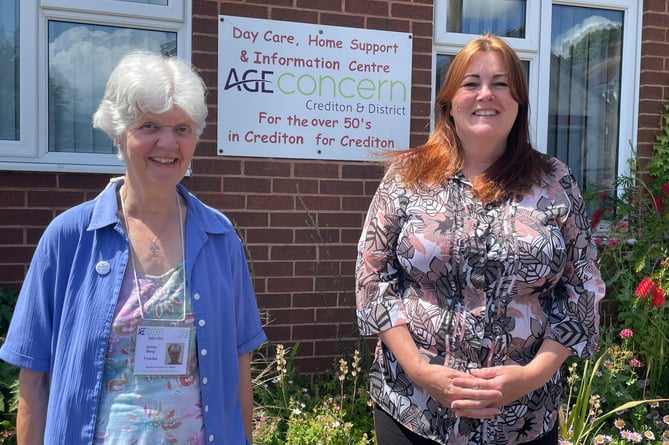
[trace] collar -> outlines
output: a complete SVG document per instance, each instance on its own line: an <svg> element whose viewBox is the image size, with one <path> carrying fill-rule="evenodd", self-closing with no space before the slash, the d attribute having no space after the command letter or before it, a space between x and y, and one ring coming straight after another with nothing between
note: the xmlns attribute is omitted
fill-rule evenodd
<svg viewBox="0 0 669 445"><path fill-rule="evenodd" d="M219 212L205 205L189 192L182 184L177 184L177 192L182 196L185 201L188 213L187 220L187 226L194 224L199 227L207 233L214 234L222 234L232 230L232 226L228 219ZM113 177L106 186L94 200L94 206L91 218L87 230L92 231L111 225L114 225L120 222L118 215L117 190L124 184L124 177Z"/></svg>

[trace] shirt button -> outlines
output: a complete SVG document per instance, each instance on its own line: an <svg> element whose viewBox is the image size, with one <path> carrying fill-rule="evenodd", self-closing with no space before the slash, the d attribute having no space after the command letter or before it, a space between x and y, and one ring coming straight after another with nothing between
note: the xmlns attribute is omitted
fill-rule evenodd
<svg viewBox="0 0 669 445"><path fill-rule="evenodd" d="M213 442L214 440L214 435L212 434L210 434L208 438L209 442Z"/></svg>
<svg viewBox="0 0 669 445"><path fill-rule="evenodd" d="M202 384L205 385L208 383L208 379L207 377L203 377L202 380Z"/></svg>
<svg viewBox="0 0 669 445"><path fill-rule="evenodd" d="M200 325L198 326L204 327L206 325L206 321L204 319L200 319L202 320L199 320L198 324Z"/></svg>
<svg viewBox="0 0 669 445"><path fill-rule="evenodd" d="M207 354L207 349L204 349L204 347L201 351L201 355L204 356L208 355Z"/></svg>
<svg viewBox="0 0 669 445"><path fill-rule="evenodd" d="M208 412L209 408L208 405L205 405L204 410L206 412Z"/></svg>
<svg viewBox="0 0 669 445"><path fill-rule="evenodd" d="M195 293L194 295L193 293L193 299L195 300L199 300L200 298L200 297L199 293Z"/></svg>

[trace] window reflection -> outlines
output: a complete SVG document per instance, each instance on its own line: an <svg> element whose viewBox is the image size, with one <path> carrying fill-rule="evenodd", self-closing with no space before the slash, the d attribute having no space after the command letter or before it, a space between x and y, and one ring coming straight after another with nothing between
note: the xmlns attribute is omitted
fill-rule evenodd
<svg viewBox="0 0 669 445"><path fill-rule="evenodd" d="M19 63L19 0L2 0L0 4L0 65L2 69L0 76L0 121L0 140L9 140L14 141L19 140L20 124L19 112L20 108L19 96L20 86Z"/></svg>
<svg viewBox="0 0 669 445"><path fill-rule="evenodd" d="M48 151L92 153L116 153L115 149L107 136L99 130L92 128L91 118L102 97L107 78L116 64L124 54L133 49L143 49L167 55L176 55L176 33L56 21L49 21L48 30L49 38L48 89Z"/></svg>
<svg viewBox="0 0 669 445"><path fill-rule="evenodd" d="M155 5L168 6L168 0L113 0L116 1L122 1L135 3L139 3L150 4Z"/></svg>
<svg viewBox="0 0 669 445"><path fill-rule="evenodd" d="M618 165L620 76L621 72L623 11L556 5L552 8L552 44L550 70L548 133L548 152L569 164L583 189L611 186L614 182Z"/></svg>
<svg viewBox="0 0 669 445"><path fill-rule="evenodd" d="M449 0L447 15L447 32L473 34L478 35L488 33L506 37L525 38L526 0Z"/></svg>

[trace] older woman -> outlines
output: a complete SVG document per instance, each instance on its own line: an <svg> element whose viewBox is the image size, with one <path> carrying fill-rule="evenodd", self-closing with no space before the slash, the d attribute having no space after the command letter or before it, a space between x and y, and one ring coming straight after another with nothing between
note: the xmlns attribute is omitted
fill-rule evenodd
<svg viewBox="0 0 669 445"><path fill-rule="evenodd" d="M389 168L372 200L359 245L356 280L358 322L362 333L380 337L370 376L370 393L376 404L375 419L378 445L425 444L557 444L557 416L561 390L560 367L569 354L587 357L594 350L598 332L598 302L604 295L604 285L595 262L596 249L591 237L582 197L568 166L538 152L529 144L528 95L522 64L511 48L499 37L488 35L472 40L454 57L437 100L437 122L428 142L409 151L392 153Z"/></svg>
<svg viewBox="0 0 669 445"><path fill-rule="evenodd" d="M110 75L103 99L92 121L114 141L126 166L125 176L113 179L96 198L62 213L49 225L39 243L27 274L0 358L20 367L20 395L17 427L19 443L89 444L93 443L184 444L215 443L237 445L250 442L252 409L250 352L265 341L242 244L227 217L200 202L180 184L191 161L207 115L204 82L189 65L180 60L137 51L124 57ZM167 357L169 344L181 344L183 361L173 362Z"/></svg>

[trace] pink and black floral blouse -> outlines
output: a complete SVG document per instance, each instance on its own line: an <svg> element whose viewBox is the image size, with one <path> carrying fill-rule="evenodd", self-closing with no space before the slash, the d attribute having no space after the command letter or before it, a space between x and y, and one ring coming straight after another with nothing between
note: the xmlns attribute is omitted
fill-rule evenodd
<svg viewBox="0 0 669 445"><path fill-rule="evenodd" d="M594 349L598 332L598 302L604 295L605 288L595 261L596 248L590 233L585 206L577 185L568 167L555 159L555 173L523 196L484 206L472 196L471 183L463 176L457 176L442 184L415 191L403 186L391 169L383 179L371 203L359 244L356 271L357 317L362 335L372 335L406 323L417 346L427 359L460 370L513 364L524 365L531 361L544 339L556 340L580 357L589 357ZM508 406L495 419L483 420L457 417L409 380L391 352L379 341L370 373L370 395L379 406L412 431L443 444L513 444L534 440L555 426L562 388L559 372L542 387Z"/></svg>

